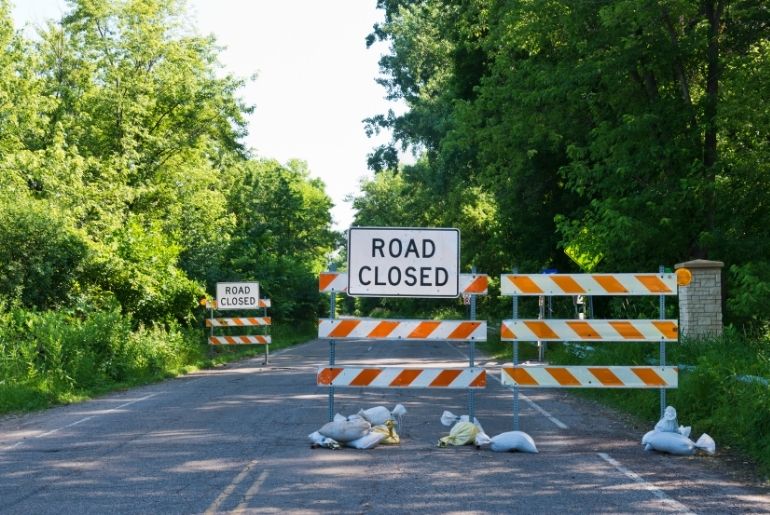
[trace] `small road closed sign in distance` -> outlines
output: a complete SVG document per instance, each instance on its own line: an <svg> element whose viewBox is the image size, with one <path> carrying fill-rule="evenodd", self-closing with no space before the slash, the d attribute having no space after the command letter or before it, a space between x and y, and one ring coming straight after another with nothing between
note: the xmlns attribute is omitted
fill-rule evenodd
<svg viewBox="0 0 770 515"><path fill-rule="evenodd" d="M232 282L230 283L217 283L216 290L217 308L220 310L231 310L238 309L251 310L259 308L259 282Z"/></svg>
<svg viewBox="0 0 770 515"><path fill-rule="evenodd" d="M348 230L348 294L352 296L413 297L457 297L459 293L460 234L458 229L380 228L369 227L354 227Z"/></svg>

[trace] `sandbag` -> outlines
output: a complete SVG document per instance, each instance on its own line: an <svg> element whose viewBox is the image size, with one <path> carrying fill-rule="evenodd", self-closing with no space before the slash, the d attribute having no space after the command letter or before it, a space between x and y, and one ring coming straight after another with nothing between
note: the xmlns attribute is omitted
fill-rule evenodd
<svg viewBox="0 0 770 515"><path fill-rule="evenodd" d="M345 446L354 448L359 449L370 449L375 447L384 439L386 435L382 433L372 431L367 434L355 440L351 441L345 443Z"/></svg>
<svg viewBox="0 0 770 515"><path fill-rule="evenodd" d="M351 420L335 420L324 425L318 432L322 435L342 443L350 442L358 439L368 434L371 429L371 424L363 419L358 418Z"/></svg>
<svg viewBox="0 0 770 515"><path fill-rule="evenodd" d="M398 419L406 413L406 409L402 404L397 404L392 411L387 409L385 406L378 406L364 410L363 409L358 412L359 416L370 422L372 426L383 425L388 419Z"/></svg>
<svg viewBox="0 0 770 515"><path fill-rule="evenodd" d="M438 447L445 447L448 445L453 445L457 446L464 445L474 442L475 436L479 433L479 428L473 423L465 421L460 421L455 424L450 431L449 435L444 437L440 438L437 444Z"/></svg>
<svg viewBox="0 0 770 515"><path fill-rule="evenodd" d="M339 449L340 445L338 442L331 438L326 437L320 434L321 433L317 431L308 435L308 437L311 441L311 447L321 447L333 449Z"/></svg>
<svg viewBox="0 0 770 515"><path fill-rule="evenodd" d="M682 426L678 424L676 409L672 406L667 406L664 411L664 416L656 423L654 430L662 432L671 432L678 433L689 438L691 431L691 426Z"/></svg>
<svg viewBox="0 0 770 515"><path fill-rule="evenodd" d="M677 432L663 431L652 430L645 434L642 439L642 444L645 451L655 450L660 452L664 452L676 455L693 455L697 448L709 454L714 454L716 449L715 441L708 435L704 433L695 443L687 437Z"/></svg>
<svg viewBox="0 0 770 515"><path fill-rule="evenodd" d="M396 445L400 443L400 438L394 428L394 420L387 420L385 425L372 426L371 432L375 432L382 433L384 436L383 440L380 441L380 444L385 445Z"/></svg>
<svg viewBox="0 0 770 515"><path fill-rule="evenodd" d="M344 416L338 413L334 415L333 421L338 422L342 421L363 420L363 419L360 415L356 414L348 416Z"/></svg>
<svg viewBox="0 0 770 515"><path fill-rule="evenodd" d="M516 451L530 453L538 453L534 440L527 433L520 431L509 431L497 435L490 440L490 449L495 452L503 452Z"/></svg>

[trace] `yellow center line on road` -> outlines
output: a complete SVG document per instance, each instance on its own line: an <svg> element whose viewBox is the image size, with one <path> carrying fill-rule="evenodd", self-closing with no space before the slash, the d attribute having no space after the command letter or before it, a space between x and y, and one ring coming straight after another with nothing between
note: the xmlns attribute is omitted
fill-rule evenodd
<svg viewBox="0 0 770 515"><path fill-rule="evenodd" d="M233 512L235 514L244 513L250 500L258 493L262 485L266 479L268 474L266 470L264 470L257 479L251 487L247 490L241 503L237 506Z"/></svg>

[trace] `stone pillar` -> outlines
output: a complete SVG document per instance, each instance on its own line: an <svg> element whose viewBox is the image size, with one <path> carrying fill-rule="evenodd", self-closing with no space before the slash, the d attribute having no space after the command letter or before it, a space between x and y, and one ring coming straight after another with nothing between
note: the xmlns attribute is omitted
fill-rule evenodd
<svg viewBox="0 0 770 515"><path fill-rule="evenodd" d="M699 337L718 336L722 334L723 330L722 299L722 287L721 274L724 262L703 260L699 260L676 264L675 269L686 268L692 273L692 280L688 286L679 286L679 293L680 335L684 337Z"/></svg>

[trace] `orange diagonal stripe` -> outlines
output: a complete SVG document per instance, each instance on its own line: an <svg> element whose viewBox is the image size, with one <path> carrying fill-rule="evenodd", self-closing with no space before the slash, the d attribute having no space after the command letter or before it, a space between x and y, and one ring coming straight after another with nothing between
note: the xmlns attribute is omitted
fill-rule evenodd
<svg viewBox="0 0 770 515"><path fill-rule="evenodd" d="M516 384L524 386L536 386L540 384L535 379L531 374L524 369L516 367L517 368L505 368L503 369L512 379Z"/></svg>
<svg viewBox="0 0 770 515"><path fill-rule="evenodd" d="M446 339L453 340L467 340L474 330L480 326L480 322L461 322L451 333Z"/></svg>
<svg viewBox="0 0 770 515"><path fill-rule="evenodd" d="M319 276L319 291L325 291L328 287L334 280L339 274L333 273L321 273Z"/></svg>
<svg viewBox="0 0 770 515"><path fill-rule="evenodd" d="M590 368L589 366L588 370L591 374L595 376L599 382L606 386L624 386L624 384L610 369L606 368Z"/></svg>
<svg viewBox="0 0 770 515"><path fill-rule="evenodd" d="M544 292L532 279L526 276L509 275L507 276L510 281L521 293L534 294L539 294Z"/></svg>
<svg viewBox="0 0 770 515"><path fill-rule="evenodd" d="M661 279L655 276L643 275L637 275L636 277L650 292L655 293L670 293L671 291Z"/></svg>
<svg viewBox="0 0 770 515"><path fill-rule="evenodd" d="M558 339L559 337L545 322L537 321L524 321L525 325L533 332L538 339Z"/></svg>
<svg viewBox="0 0 770 515"><path fill-rule="evenodd" d="M367 386L381 373L381 369L364 369L351 381L350 386Z"/></svg>
<svg viewBox="0 0 770 515"><path fill-rule="evenodd" d="M644 337L640 331L634 327L632 323L625 321L609 321L610 325L617 331L619 335L628 340L644 339Z"/></svg>
<svg viewBox="0 0 770 515"><path fill-rule="evenodd" d="M613 293L617 294L622 293L627 293L628 291L616 278L610 275L593 275L592 278L608 293Z"/></svg>
<svg viewBox="0 0 770 515"><path fill-rule="evenodd" d="M352 319L347 319L345 320L341 320L332 330L329 334L329 337L333 338L336 337L346 337L360 324L360 320Z"/></svg>
<svg viewBox="0 0 770 515"><path fill-rule="evenodd" d="M488 276L482 275L473 280L469 286L464 290L464 293L482 293L488 289Z"/></svg>
<svg viewBox="0 0 770 515"><path fill-rule="evenodd" d="M211 319L206 319L206 327L212 327L213 323L213 320Z"/></svg>
<svg viewBox="0 0 770 515"><path fill-rule="evenodd" d="M388 336L400 323L396 321L383 321L378 323L376 327L368 334L368 337L373 338L384 338Z"/></svg>
<svg viewBox="0 0 770 515"><path fill-rule="evenodd" d="M430 383L429 387L447 387L461 374L461 370L442 370L436 378Z"/></svg>
<svg viewBox="0 0 770 515"><path fill-rule="evenodd" d="M567 369L558 367L549 367L545 369L557 382L559 384L563 386L578 386L581 384L576 377L570 373Z"/></svg>
<svg viewBox="0 0 770 515"><path fill-rule="evenodd" d="M678 336L678 328L676 323L669 321L652 321L653 325L663 334L666 339L676 340Z"/></svg>
<svg viewBox="0 0 770 515"><path fill-rule="evenodd" d="M507 324L503 323L502 325L501 323L501 338L506 339L514 339L518 338L516 336L511 329Z"/></svg>
<svg viewBox="0 0 770 515"><path fill-rule="evenodd" d="M264 317L263 320L265 325L271 325L271 317Z"/></svg>
<svg viewBox="0 0 770 515"><path fill-rule="evenodd" d="M217 338L215 337L209 337L209 343L213 345L219 345L219 342Z"/></svg>
<svg viewBox="0 0 770 515"><path fill-rule="evenodd" d="M391 381L390 386L394 387L403 386L408 386L422 373L422 369L406 369L401 372Z"/></svg>
<svg viewBox="0 0 770 515"><path fill-rule="evenodd" d="M638 377L647 385L652 386L665 386L667 385L666 381L651 368L633 368L632 371Z"/></svg>
<svg viewBox="0 0 770 515"><path fill-rule="evenodd" d="M417 326L408 336L409 338L422 339L429 337L432 332L441 324L437 321L426 321L424 322L419 322Z"/></svg>
<svg viewBox="0 0 770 515"><path fill-rule="evenodd" d="M331 385L333 381L343 370L342 368L324 368L318 372L317 377L317 385Z"/></svg>
<svg viewBox="0 0 770 515"><path fill-rule="evenodd" d="M582 339L598 340L602 339L595 329L588 322L582 321L567 321L567 325Z"/></svg>
<svg viewBox="0 0 770 515"><path fill-rule="evenodd" d="M486 371L482 370L475 379L474 378L471 382L469 386L472 387L486 387Z"/></svg>
<svg viewBox="0 0 770 515"><path fill-rule="evenodd" d="M564 293L573 294L582 294L586 291L571 277L567 275L548 275L551 279Z"/></svg>

